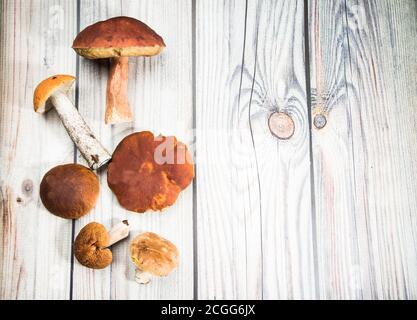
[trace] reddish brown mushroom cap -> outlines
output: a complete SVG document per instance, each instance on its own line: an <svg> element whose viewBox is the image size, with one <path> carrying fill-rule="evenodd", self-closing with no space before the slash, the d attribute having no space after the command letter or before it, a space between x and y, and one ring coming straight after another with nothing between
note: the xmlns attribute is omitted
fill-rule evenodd
<svg viewBox="0 0 417 320"><path fill-rule="evenodd" d="M142 213L148 210L158 211L174 204L180 192L190 184L194 176L194 165L191 160L191 156L186 146L174 137L156 137L150 132L145 131L132 134L124 138L119 144L113 154L112 160L108 168L107 179L109 186L116 196L121 206L128 210Z"/></svg>
<svg viewBox="0 0 417 320"><path fill-rule="evenodd" d="M106 58L128 56L152 56L158 54L165 46L163 39L157 33L144 23L136 19L129 17L121 16L98 22L87 27L78 34L73 43L73 49L79 54L89 59Z"/></svg>
<svg viewBox="0 0 417 320"><path fill-rule="evenodd" d="M43 204L53 214L66 219L77 219L88 213L95 205L99 192L99 182L97 176L90 169L78 164L67 164L57 166L53 168L45 174L41 182L40 189L40 196Z"/></svg>

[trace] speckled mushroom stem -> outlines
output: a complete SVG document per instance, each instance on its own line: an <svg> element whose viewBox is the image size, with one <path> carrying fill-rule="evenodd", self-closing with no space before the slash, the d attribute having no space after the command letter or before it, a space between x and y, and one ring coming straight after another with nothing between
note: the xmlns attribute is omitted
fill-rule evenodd
<svg viewBox="0 0 417 320"><path fill-rule="evenodd" d="M107 85L106 109L105 118L105 124L113 124L127 122L131 122L133 118L132 112L128 100L128 57L117 57L111 59L111 65Z"/></svg>
<svg viewBox="0 0 417 320"><path fill-rule="evenodd" d="M91 169L96 170L108 162L111 158L110 154L95 137L91 130L67 96L58 90L50 96L50 100L53 105L69 135L87 162Z"/></svg>

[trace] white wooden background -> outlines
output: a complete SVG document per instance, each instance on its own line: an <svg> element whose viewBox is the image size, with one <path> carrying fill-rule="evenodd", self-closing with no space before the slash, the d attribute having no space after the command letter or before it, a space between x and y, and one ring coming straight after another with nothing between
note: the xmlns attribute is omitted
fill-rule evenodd
<svg viewBox="0 0 417 320"><path fill-rule="evenodd" d="M417 299L417 0L140 0L77 0L0 0L0 299L393 299ZM158 133L175 135L194 148L197 173L194 183L183 192L175 205L164 213L133 214L121 208L107 186L105 170L100 173L101 193L95 211L75 222L55 217L46 211L39 199L39 183L44 173L53 166L74 161L84 163L54 112L43 115L35 114L32 105L33 90L42 79L58 72L77 75L77 87L73 94L74 103L108 149L112 151L125 134L146 129ZM89 61L78 57L70 47L77 32L93 22L121 15L129 15L144 21L162 35L168 47L159 57L130 59L129 97L135 112L135 123L108 127L103 122L108 61ZM71 255L72 239L87 222L98 221L109 227L121 219L128 219L132 226L132 237L141 231L154 231L173 241L181 252L181 265L172 275L143 287L134 282L134 267L129 258L129 240L113 247L114 263L104 270L90 270L79 265ZM293 117L297 129L289 141L278 141L268 131L267 118L274 111L285 111ZM316 129L312 121L317 114L325 116L328 124L322 129Z"/></svg>

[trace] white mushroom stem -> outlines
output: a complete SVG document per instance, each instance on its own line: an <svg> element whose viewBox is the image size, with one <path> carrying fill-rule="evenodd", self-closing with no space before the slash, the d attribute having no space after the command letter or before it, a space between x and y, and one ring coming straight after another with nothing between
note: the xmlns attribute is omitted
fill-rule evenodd
<svg viewBox="0 0 417 320"><path fill-rule="evenodd" d="M129 236L130 227L129 224L127 220L123 220L123 221L117 224L110 230L109 235L109 243L107 247L109 247L121 240Z"/></svg>
<svg viewBox="0 0 417 320"><path fill-rule="evenodd" d="M141 284L147 284L150 282L153 275L147 272L145 272L139 269L136 269L135 274L135 281Z"/></svg>
<svg viewBox="0 0 417 320"><path fill-rule="evenodd" d="M69 135L81 153L88 163L89 167L94 170L99 168L108 162L111 158L110 154L97 139L77 110L67 96L61 91L58 90L49 97L50 101L54 106L61 120Z"/></svg>

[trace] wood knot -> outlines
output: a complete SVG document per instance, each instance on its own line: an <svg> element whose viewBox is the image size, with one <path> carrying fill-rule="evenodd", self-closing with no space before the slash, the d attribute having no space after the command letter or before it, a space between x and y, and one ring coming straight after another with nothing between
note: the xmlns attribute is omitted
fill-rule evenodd
<svg viewBox="0 0 417 320"><path fill-rule="evenodd" d="M268 122L268 125L270 130L273 135L279 139L284 140L286 140L292 137L294 133L295 129L295 125L293 120L287 113L281 112L275 112L270 115Z"/></svg>
<svg viewBox="0 0 417 320"><path fill-rule="evenodd" d="M327 123L327 121L326 117L322 114L317 114L314 118L313 122L315 127L318 129L321 129L325 127Z"/></svg>
<svg viewBox="0 0 417 320"><path fill-rule="evenodd" d="M22 182L22 186L21 188L22 192L26 197L30 197L32 195L33 191L33 181L29 179L27 179Z"/></svg>

